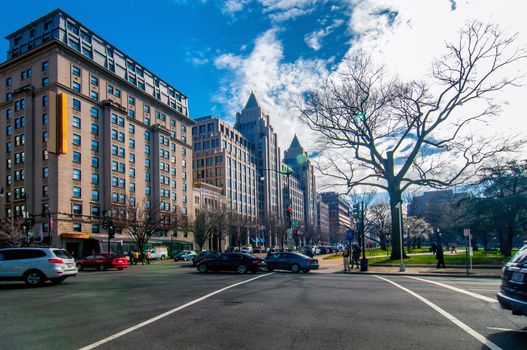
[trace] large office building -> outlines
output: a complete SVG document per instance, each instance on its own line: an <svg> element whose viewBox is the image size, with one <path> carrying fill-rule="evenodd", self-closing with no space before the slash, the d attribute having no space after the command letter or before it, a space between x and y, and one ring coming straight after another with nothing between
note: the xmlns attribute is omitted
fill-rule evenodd
<svg viewBox="0 0 527 350"><path fill-rule="evenodd" d="M304 197L303 214L304 228L309 231L315 231L317 224L317 198L316 183L313 166L308 158L308 155L299 142L297 135L295 135L289 148L284 153L284 163L293 171L293 176L297 178Z"/></svg>
<svg viewBox="0 0 527 350"><path fill-rule="evenodd" d="M226 198L226 205L230 209L249 218L252 222L256 223L257 215L257 178L256 163L254 153L254 145L246 137L233 127L217 118L210 116L195 119L196 123L192 130L192 134L194 146L194 155L193 164L195 181L203 182L222 188L222 193Z"/></svg>
<svg viewBox="0 0 527 350"><path fill-rule="evenodd" d="M325 242L329 243L330 239L330 234L329 236L330 231L329 220L329 209L328 204L324 202L319 194L317 194L317 224L316 235L315 237L316 241Z"/></svg>
<svg viewBox="0 0 527 350"><path fill-rule="evenodd" d="M268 228L271 220L284 220L284 209L282 191L282 181L280 151L278 144L276 132L270 123L270 116L262 109L253 93L252 92L242 112L236 114L236 122L235 127L250 143L254 145L254 154L256 162L256 172L261 180L257 182L257 216L260 224Z"/></svg>
<svg viewBox="0 0 527 350"><path fill-rule="evenodd" d="M320 194L322 201L326 203L328 207L329 227L329 236L330 242L341 242L345 237L345 231L352 227L352 222L350 214L350 204L341 194L334 192L325 192Z"/></svg>
<svg viewBox="0 0 527 350"><path fill-rule="evenodd" d="M0 215L4 217L22 216L26 213L35 218L34 232L41 231L44 243L63 247L81 256L98 248L108 236L99 223L103 212L116 213L122 206L159 205L161 212L169 213L177 208L185 214L192 214L193 203L191 166L192 154L190 130L194 122L188 117L188 97L60 9L42 17L7 36L9 47L6 61L0 65L0 128L4 136L0 145L0 186L5 195L0 198ZM126 235L118 233L115 241L124 245L129 241ZM166 237L155 237L160 241L171 240Z"/></svg>

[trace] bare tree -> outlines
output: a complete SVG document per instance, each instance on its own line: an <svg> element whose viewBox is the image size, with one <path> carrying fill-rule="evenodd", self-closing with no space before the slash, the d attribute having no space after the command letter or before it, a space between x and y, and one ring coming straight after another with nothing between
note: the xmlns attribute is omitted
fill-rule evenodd
<svg viewBox="0 0 527 350"><path fill-rule="evenodd" d="M130 205L120 206L112 210L112 219L115 227L119 228L134 241L139 251L143 252L147 243L153 235L165 231L170 230L172 226L170 222L170 214L161 212L159 203L143 201L138 205Z"/></svg>
<svg viewBox="0 0 527 350"><path fill-rule="evenodd" d="M375 201L370 207L367 213L366 220L366 225L367 229L370 233L370 237L372 240L375 233L378 237L378 241L381 249L386 250L387 248L387 243L390 236L391 228L390 205L388 201Z"/></svg>
<svg viewBox="0 0 527 350"><path fill-rule="evenodd" d="M201 250L205 244L213 234L215 229L214 222L214 213L207 207L203 207L198 210L197 211L195 216L193 225L194 233L194 239L200 250Z"/></svg>
<svg viewBox="0 0 527 350"><path fill-rule="evenodd" d="M14 247L27 246L28 244L28 238L24 231L25 219L20 216L16 217L10 217L0 218L0 246Z"/></svg>
<svg viewBox="0 0 527 350"><path fill-rule="evenodd" d="M399 208L403 193L410 187L421 186L436 188L445 188L459 184L476 175L486 162L500 154L516 150L520 144L513 138L487 137L477 133L473 126L498 116L501 107L491 98L506 87L518 85L519 77L506 77L503 72L526 57L524 49L515 49L513 45L518 35L506 36L497 26L473 22L468 24L460 31L458 40L446 46L447 54L435 63L429 80L404 82L394 78L389 78L383 68L376 68L370 58L360 54L350 59L347 68L340 71L337 77L328 81L319 90L305 94L303 101L295 102L302 119L310 128L320 134L325 150L318 167L321 173L332 177L349 190L356 186L370 186L380 188L388 192L390 199L392 230L392 259L401 258L398 236L400 231Z"/></svg>
<svg viewBox="0 0 527 350"><path fill-rule="evenodd" d="M246 236L248 230L254 226L249 216L241 214L233 210L228 213L228 217L227 232L235 237L236 243L238 248L241 248L243 238Z"/></svg>

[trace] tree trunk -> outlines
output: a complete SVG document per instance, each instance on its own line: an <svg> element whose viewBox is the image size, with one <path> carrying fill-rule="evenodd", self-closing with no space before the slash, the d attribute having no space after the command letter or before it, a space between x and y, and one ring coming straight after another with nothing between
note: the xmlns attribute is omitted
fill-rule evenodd
<svg viewBox="0 0 527 350"><path fill-rule="evenodd" d="M391 187L389 190L391 215L392 231L391 239L392 249L390 259L396 260L401 258L401 252L400 235L403 235L402 228L400 232L402 212L400 218L399 210L402 210L402 208L398 208L398 205L401 201L401 193L399 187L395 188ZM404 245L403 247L403 258L407 258L407 257L404 251Z"/></svg>
<svg viewBox="0 0 527 350"><path fill-rule="evenodd" d="M387 248L386 239L386 235L383 233L382 233L379 235L380 239L380 247L382 250L386 250Z"/></svg>
<svg viewBox="0 0 527 350"><path fill-rule="evenodd" d="M502 233L503 236L501 240L501 244L500 249L503 256L510 257L512 252L512 243L514 235L514 229L510 226L507 230Z"/></svg>

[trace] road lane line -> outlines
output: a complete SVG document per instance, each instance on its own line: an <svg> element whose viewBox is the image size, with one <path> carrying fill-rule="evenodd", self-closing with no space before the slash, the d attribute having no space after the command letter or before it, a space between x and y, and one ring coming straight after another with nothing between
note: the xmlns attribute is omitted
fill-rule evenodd
<svg viewBox="0 0 527 350"><path fill-rule="evenodd" d="M527 331L526 330L516 329L512 329L496 327L487 327L487 329L492 330L506 331L511 332L527 333Z"/></svg>
<svg viewBox="0 0 527 350"><path fill-rule="evenodd" d="M442 287L453 290L454 291L468 295L490 303L495 303L499 302L496 299L488 297L475 293L459 288L449 285L438 282L411 276L405 276L405 277L425 282L441 286Z"/></svg>
<svg viewBox="0 0 527 350"><path fill-rule="evenodd" d="M79 350L88 350L93 349L101 345L111 341L136 330L155 322L172 314L204 300L224 291L235 287L255 280L264 277L271 275L273 273L268 273L228 286L208 294L185 304L170 310L157 316L110 336L91 344L84 347Z"/></svg>
<svg viewBox="0 0 527 350"><path fill-rule="evenodd" d="M373 276L390 283L408 293L420 300L424 303L432 308L472 336L487 347L492 350L502 350L501 348L467 325L446 311L422 296L392 281L387 279L380 276Z"/></svg>

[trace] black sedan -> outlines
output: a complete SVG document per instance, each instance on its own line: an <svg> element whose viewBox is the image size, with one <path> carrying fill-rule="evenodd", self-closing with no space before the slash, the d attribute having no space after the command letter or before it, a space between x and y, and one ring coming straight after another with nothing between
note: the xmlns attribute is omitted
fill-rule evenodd
<svg viewBox="0 0 527 350"><path fill-rule="evenodd" d="M193 266L196 266L200 261L211 258L216 258L220 256L222 254L221 253L214 251L206 250L208 251L202 251L192 258Z"/></svg>
<svg viewBox="0 0 527 350"><path fill-rule="evenodd" d="M243 253L226 253L214 258L205 259L198 263L197 270L202 273L210 271L234 271L238 273L243 274L249 271L255 273L259 270L266 270L266 265L265 261L251 255Z"/></svg>
<svg viewBox="0 0 527 350"><path fill-rule="evenodd" d="M527 316L527 244L525 244L506 265L503 269L501 290L497 295L497 297L503 309L511 310L514 315L523 315Z"/></svg>
<svg viewBox="0 0 527 350"><path fill-rule="evenodd" d="M278 253L270 254L265 259L268 267L268 271L272 271L275 269L285 270L289 270L295 273L302 271L306 273L319 268L318 260L299 253L287 252L282 252Z"/></svg>

